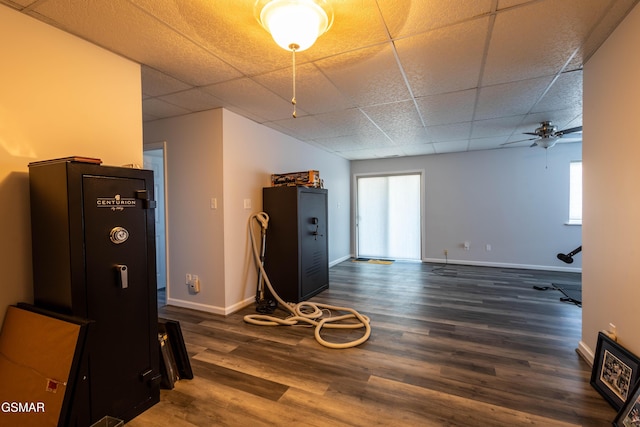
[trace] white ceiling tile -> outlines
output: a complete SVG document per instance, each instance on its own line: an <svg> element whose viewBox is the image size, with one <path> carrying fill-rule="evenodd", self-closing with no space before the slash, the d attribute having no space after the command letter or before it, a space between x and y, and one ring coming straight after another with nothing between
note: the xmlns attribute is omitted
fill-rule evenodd
<svg viewBox="0 0 640 427"><path fill-rule="evenodd" d="M414 145L402 145L402 149L405 155L410 156L427 155L436 154L435 148L433 144L416 144Z"/></svg>
<svg viewBox="0 0 640 427"><path fill-rule="evenodd" d="M581 45L582 40L586 39L609 2L598 0L547 0L543 1L530 2L521 7L516 7L497 13L488 53L483 78L483 86L532 78L543 75L553 75L559 72Z"/></svg>
<svg viewBox="0 0 640 427"><path fill-rule="evenodd" d="M483 18L449 27L442 28L395 42L396 48L414 96L418 97L475 88L478 84L480 75L485 42L489 26L489 18Z"/></svg>
<svg viewBox="0 0 640 427"><path fill-rule="evenodd" d="M468 150L472 151L473 150L482 150L495 149L500 148L502 144L506 142L507 138L506 135L502 137L476 138L469 140Z"/></svg>
<svg viewBox="0 0 640 427"><path fill-rule="evenodd" d="M461 122L470 122L473 118L475 104L477 91L476 89L415 98L422 116L427 126L446 124Z"/></svg>
<svg viewBox="0 0 640 427"><path fill-rule="evenodd" d="M164 101L157 98L150 98L142 101L144 113L156 118L164 118L168 117L181 115L186 114L190 112L189 110L170 103Z"/></svg>
<svg viewBox="0 0 640 427"><path fill-rule="evenodd" d="M349 52L316 62L318 67L340 91L358 106L363 106L400 101L410 99L410 95L390 43Z"/></svg>
<svg viewBox="0 0 640 427"><path fill-rule="evenodd" d="M488 14L491 10L493 0L461 0L451 1L431 0L414 1L408 0L395 0L393 1L378 1L379 6L392 38L399 38L421 33L437 28L441 28L477 17Z"/></svg>
<svg viewBox="0 0 640 427"><path fill-rule="evenodd" d="M372 149L374 150L352 150L339 152L339 155L347 160L365 160L374 158L378 150Z"/></svg>
<svg viewBox="0 0 640 427"><path fill-rule="evenodd" d="M230 104L226 103L224 108L246 118L255 122L261 124L269 122L266 118L254 113L255 112L245 110L240 107Z"/></svg>
<svg viewBox="0 0 640 427"><path fill-rule="evenodd" d="M502 117L494 119L473 121L472 126L471 138L509 137L523 121L525 117L524 115L514 116Z"/></svg>
<svg viewBox="0 0 640 427"><path fill-rule="evenodd" d="M338 1L330 0L334 13L334 20L330 29L318 39L313 47L301 53L310 60L316 60L359 49L366 47L378 45L389 40L386 26L380 14L378 0Z"/></svg>
<svg viewBox="0 0 640 427"><path fill-rule="evenodd" d="M358 109L354 108L350 109L317 115L318 120L325 124L325 125L334 136L346 136L365 133L369 134L380 133L380 130Z"/></svg>
<svg viewBox="0 0 640 427"><path fill-rule="evenodd" d="M467 151L469 144L467 140L463 140L459 141L439 142L433 144L436 153L438 154Z"/></svg>
<svg viewBox="0 0 640 427"><path fill-rule="evenodd" d="M540 121L550 120L561 129L582 125L582 64L600 45L639 0L382 0L332 1L335 17L333 25L311 48L296 55L298 119L292 119L292 54L278 47L267 32L258 24L253 12L255 0L111 0L0 0L19 11L105 48L142 65L143 119L147 121L219 106L345 158L376 158L393 155L416 155L465 150L490 149L504 139L515 140L539 126Z"/></svg>
<svg viewBox="0 0 640 427"><path fill-rule="evenodd" d="M471 122L464 123L460 123L443 125L431 126L427 127L428 138L432 141L452 141L461 140L469 138L471 127Z"/></svg>
<svg viewBox="0 0 640 427"><path fill-rule="evenodd" d="M84 0L49 0L37 5L33 11L56 21L62 29L73 28L75 34L128 58L134 58L139 62L150 66L176 78L193 85L205 85L237 77L240 73L190 40L170 29L164 24L126 0L117 0L88 2Z"/></svg>
<svg viewBox="0 0 640 427"><path fill-rule="evenodd" d="M319 138L314 140L315 143L323 146L332 150L339 151L358 150L389 147L389 141L384 134L372 132L370 133L328 138Z"/></svg>
<svg viewBox="0 0 640 427"><path fill-rule="evenodd" d="M522 4L523 4L528 2L532 0L498 0L498 10L506 9L509 8Z"/></svg>
<svg viewBox="0 0 640 427"><path fill-rule="evenodd" d="M242 78L208 86L203 89L215 97L235 106L271 121L292 117L293 107L290 102L286 101L264 87L250 79L246 78Z"/></svg>
<svg viewBox="0 0 640 427"><path fill-rule="evenodd" d="M143 65L141 68L142 82L142 94L149 96L159 96L188 89L192 87L179 80L178 80L152 68Z"/></svg>
<svg viewBox="0 0 640 427"><path fill-rule="evenodd" d="M224 58L225 63L246 75L252 75L279 68L285 67L291 60L290 53L277 46L270 35L259 23L254 15L254 0L179 1L129 0L148 14L156 17L171 29L218 58ZM256 54L260 55L260 61L256 60Z"/></svg>
<svg viewBox="0 0 640 427"><path fill-rule="evenodd" d="M406 156L405 150L398 147L380 147L382 148L368 149L352 150L340 151L340 154L347 159L352 160L373 159L390 158L397 157Z"/></svg>
<svg viewBox="0 0 640 427"><path fill-rule="evenodd" d="M582 70L577 70L572 72L560 74L558 77L538 103L533 107L532 112L539 112L566 109L570 109L582 110L582 100L583 74Z"/></svg>
<svg viewBox="0 0 640 427"><path fill-rule="evenodd" d="M180 106L193 112L206 110L223 107L224 102L217 98L203 91L195 89L190 89L183 91L174 93L158 97L156 98L158 99L166 101L174 105Z"/></svg>
<svg viewBox="0 0 640 427"><path fill-rule="evenodd" d="M298 107L303 109L310 114L319 114L330 111L346 109L350 108L354 106L313 64L309 63L296 66L296 99ZM293 94L293 71L292 66L269 73L260 75L254 77L255 80L279 95L285 99L291 99Z"/></svg>
<svg viewBox="0 0 640 427"><path fill-rule="evenodd" d="M414 101L410 100L393 103L376 105L362 108L362 111L381 129L386 132L391 132L409 128L415 128L422 127L423 123L417 110Z"/></svg>
<svg viewBox="0 0 640 427"><path fill-rule="evenodd" d="M541 77L543 78L532 79L491 86L481 88L480 90L475 117L476 120L481 120L528 113L533 107L552 81L552 77Z"/></svg>
<svg viewBox="0 0 640 427"><path fill-rule="evenodd" d="M386 132L387 136L393 141L394 145L399 146L424 145L431 142L428 133L424 127L408 127Z"/></svg>
<svg viewBox="0 0 640 427"><path fill-rule="evenodd" d="M12 6L19 5L17 6L27 7L34 3L35 3L39 0L2 0L4 1L0 1L0 3L3 3Z"/></svg>
<svg viewBox="0 0 640 427"><path fill-rule="evenodd" d="M289 134L301 139L313 140L319 138L326 138L330 137L341 136L337 130L319 120L317 116L308 115L295 118L289 118L267 123L264 123L269 126L274 125L278 128L284 130Z"/></svg>

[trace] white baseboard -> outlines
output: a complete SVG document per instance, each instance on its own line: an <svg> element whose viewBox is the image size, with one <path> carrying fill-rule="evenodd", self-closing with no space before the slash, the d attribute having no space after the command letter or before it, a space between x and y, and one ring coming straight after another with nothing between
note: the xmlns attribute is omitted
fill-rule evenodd
<svg viewBox="0 0 640 427"><path fill-rule="evenodd" d="M583 269L574 267L565 267L542 265L519 264L505 263L500 263L480 261L458 260L448 260L446 263L456 265L465 265L478 266L491 267L506 268L523 269L536 270L553 271L566 272L581 273ZM422 262L437 263L444 264L445 260L438 258L423 258Z"/></svg>
<svg viewBox="0 0 640 427"><path fill-rule="evenodd" d="M595 357L593 351L581 340L578 345L578 348L576 348L576 352L591 366L593 366L594 359Z"/></svg>
<svg viewBox="0 0 640 427"><path fill-rule="evenodd" d="M188 301L172 298L167 298L166 305L174 306L196 310L214 314L226 316L235 312L255 302L255 298L253 297L227 307L220 307Z"/></svg>
<svg viewBox="0 0 640 427"><path fill-rule="evenodd" d="M329 268L330 268L353 257L353 255L347 255L335 260L330 262L329 264Z"/></svg>

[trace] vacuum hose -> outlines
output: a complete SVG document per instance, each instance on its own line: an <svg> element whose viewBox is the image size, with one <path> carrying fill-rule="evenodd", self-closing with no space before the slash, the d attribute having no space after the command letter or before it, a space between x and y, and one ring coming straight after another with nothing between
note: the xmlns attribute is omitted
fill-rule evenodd
<svg viewBox="0 0 640 427"><path fill-rule="evenodd" d="M275 292L264 268L255 240L252 224L254 219L260 223L264 231L267 227L268 216L263 212L251 215L249 222L249 231L254 258L260 274L269 290L278 303L292 314L284 319L274 316L262 314L246 315L244 321L251 324L266 326L277 326L282 325L291 326L303 323L315 326L315 338L322 345L329 348L340 349L355 347L366 341L371 333L370 321L368 317L358 313L355 309L305 301L295 304L286 302ZM358 340L341 343L334 343L324 340L320 333L322 328L345 329L355 329L364 328L364 333ZM323 309L344 312L348 313L339 316L323 318ZM357 319L357 322L342 322L348 319Z"/></svg>

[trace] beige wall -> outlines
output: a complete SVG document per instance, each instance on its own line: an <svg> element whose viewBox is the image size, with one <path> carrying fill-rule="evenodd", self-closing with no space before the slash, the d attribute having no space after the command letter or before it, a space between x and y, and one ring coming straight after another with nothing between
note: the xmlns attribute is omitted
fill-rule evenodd
<svg viewBox="0 0 640 427"><path fill-rule="evenodd" d="M262 187L270 185L270 174L311 169L318 169L329 191L329 260L334 261L349 256L349 162L226 110L218 109L146 123L144 127L144 141L149 144L166 141L169 268L168 304L222 314L227 314L254 302L257 277L251 253L247 225L252 214L262 210ZM190 293L185 284L185 273L197 274L201 282L201 292L197 294ZM211 207L211 198L217 199L217 210ZM251 207L245 208L245 199L250 201Z"/></svg>
<svg viewBox="0 0 640 427"><path fill-rule="evenodd" d="M0 297L0 322L8 305L23 301L32 303L31 240L28 178L28 164L33 161L77 155L101 158L105 164L119 165L133 163L142 164L142 133L140 69L138 65L4 6L0 6L0 56L2 63L0 70L0 199L4 202L0 213L0 222L3 226L2 241L0 248L0 269L3 273Z"/></svg>
<svg viewBox="0 0 640 427"><path fill-rule="evenodd" d="M262 188L270 185L271 174L318 169L328 191L329 253L329 263L346 258L350 255L350 240L349 236L350 212L349 208L350 192L349 186L350 162L343 158L334 155L242 117L224 109L223 149L224 165L225 233L225 307L236 309L254 299L257 276L251 255L247 224L251 214L262 210ZM244 199L251 199L252 209L244 209Z"/></svg>
<svg viewBox="0 0 640 427"><path fill-rule="evenodd" d="M581 351L591 356L595 350L598 331L609 328L609 323L615 324L620 343L636 354L640 356L640 335L638 331L640 288L640 270L637 263L640 258L640 246L637 241L640 236L640 196L638 186L640 182L640 132L637 124L640 113L640 56L636 54L640 41L640 6L636 6L629 15L584 67L583 204L583 321Z"/></svg>

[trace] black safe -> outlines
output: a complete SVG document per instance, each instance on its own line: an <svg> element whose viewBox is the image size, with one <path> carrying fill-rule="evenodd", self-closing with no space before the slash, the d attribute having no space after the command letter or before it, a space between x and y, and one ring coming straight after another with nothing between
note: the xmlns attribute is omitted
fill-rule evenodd
<svg viewBox="0 0 640 427"><path fill-rule="evenodd" d="M87 342L74 395L71 425L89 425L108 415L128 421L159 401L159 358L155 251L154 198L153 171L139 169L105 166L96 161L68 158L29 164L33 262L34 306L90 320Z"/></svg>
<svg viewBox="0 0 640 427"><path fill-rule="evenodd" d="M298 186L263 187L263 209L269 216L269 220L266 238L264 266L271 283L278 295L287 302L298 302L308 299L329 287L328 249L328 208L327 203L328 193L326 189Z"/></svg>

